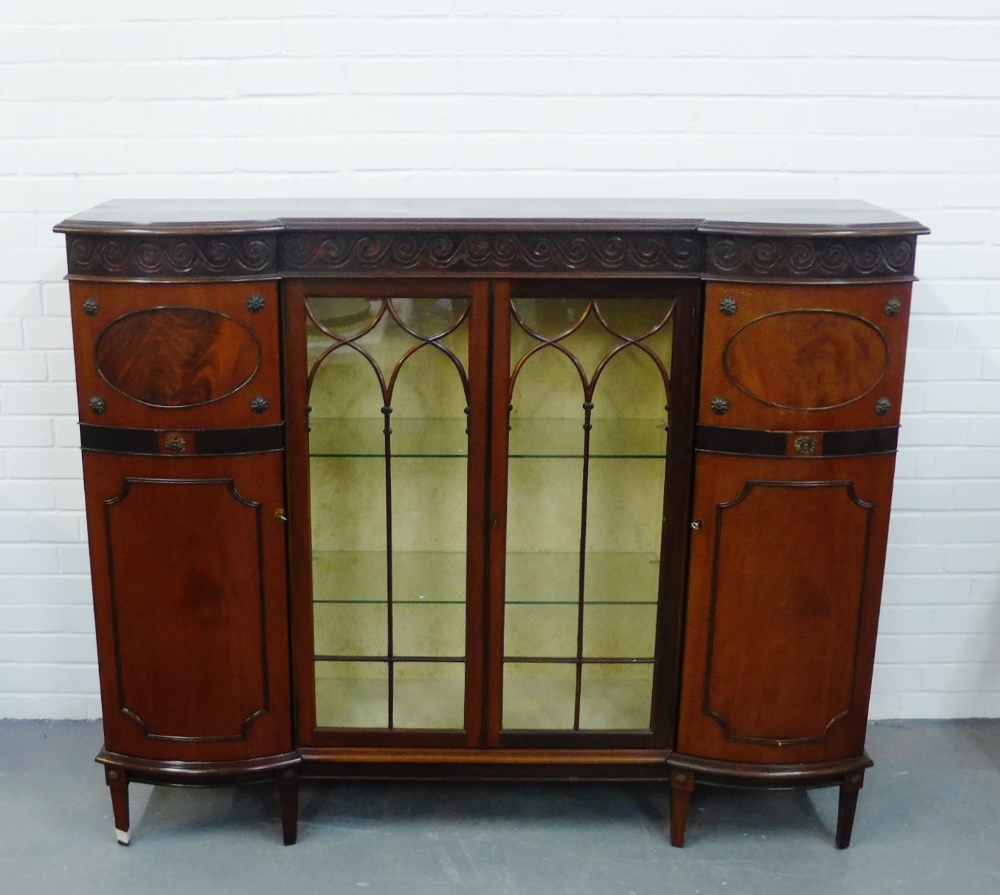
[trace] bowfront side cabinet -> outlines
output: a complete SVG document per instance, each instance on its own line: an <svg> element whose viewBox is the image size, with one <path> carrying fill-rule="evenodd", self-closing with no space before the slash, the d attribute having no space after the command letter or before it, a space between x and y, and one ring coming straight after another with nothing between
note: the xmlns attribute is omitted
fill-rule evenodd
<svg viewBox="0 0 1000 895"><path fill-rule="evenodd" d="M758 285L710 283L705 289L705 315L680 718L676 750L671 759L673 843L683 845L689 794L696 780L770 786L841 785L836 842L848 846L857 796L870 761L864 748L899 416L911 284L896 282L873 285Z"/></svg>
<svg viewBox="0 0 1000 895"><path fill-rule="evenodd" d="M386 776L636 777L671 781L671 841L683 845L690 794L697 783L842 789L836 843L846 847L868 759L864 745L898 423L917 222L858 203L721 205L650 203L305 203L277 205L112 202L60 224L67 239L105 735L102 754L120 842L129 842L128 781L200 784L277 781L285 843L295 841L298 777Z"/></svg>
<svg viewBox="0 0 1000 895"><path fill-rule="evenodd" d="M294 778L299 760L292 743L286 584L286 547L278 292L275 282L166 284L72 281L71 291L88 526L104 712L105 747L100 756L112 794L118 840L129 843L128 781L212 783L277 777L281 785L286 842L295 838Z"/></svg>

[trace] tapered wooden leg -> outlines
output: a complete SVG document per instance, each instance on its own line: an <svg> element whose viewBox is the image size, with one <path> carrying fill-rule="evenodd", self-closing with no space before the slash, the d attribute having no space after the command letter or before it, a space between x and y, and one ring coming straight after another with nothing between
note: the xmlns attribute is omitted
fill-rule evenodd
<svg viewBox="0 0 1000 895"><path fill-rule="evenodd" d="M117 840L120 845L127 846L130 840L130 829L128 787L128 779L123 769L105 766L106 781L109 786L112 800Z"/></svg>
<svg viewBox="0 0 1000 895"><path fill-rule="evenodd" d="M690 798L694 785L693 775L687 771L676 771L671 772L671 845L680 848L684 846L686 829Z"/></svg>
<svg viewBox="0 0 1000 895"><path fill-rule="evenodd" d="M277 783L280 801L280 807L284 844L287 846L297 843L298 783L298 770L291 768L286 768L277 772Z"/></svg>
<svg viewBox="0 0 1000 895"><path fill-rule="evenodd" d="M836 834L836 845L838 849L846 849L850 844L859 792L863 785L863 771L859 772L853 772L845 778L840 787L837 825Z"/></svg>

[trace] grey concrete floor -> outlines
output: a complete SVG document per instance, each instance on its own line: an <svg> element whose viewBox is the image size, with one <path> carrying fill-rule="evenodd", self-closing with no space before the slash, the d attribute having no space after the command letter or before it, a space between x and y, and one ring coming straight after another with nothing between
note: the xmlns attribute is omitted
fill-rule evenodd
<svg viewBox="0 0 1000 895"><path fill-rule="evenodd" d="M276 793L270 785L214 789L132 786L132 845L117 846L103 774L91 759L101 745L100 725L92 723L0 721L0 891L5 895L207 893L356 893L376 895L444 895L452 893L643 895L647 893L753 893L757 895L861 893L996 895L1000 892L1000 720L951 722L896 722L871 725L867 746L876 762L862 791L851 849L837 852L833 844L837 791L761 792L700 787L694 794L686 848L672 849L667 839L668 796L662 787L631 783L305 783L302 788L299 845L282 847Z"/></svg>

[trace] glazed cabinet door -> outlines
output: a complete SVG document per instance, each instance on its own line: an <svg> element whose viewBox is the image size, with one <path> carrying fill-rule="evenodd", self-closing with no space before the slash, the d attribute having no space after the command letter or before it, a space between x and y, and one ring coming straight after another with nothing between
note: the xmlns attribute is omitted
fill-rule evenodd
<svg viewBox="0 0 1000 895"><path fill-rule="evenodd" d="M635 281L522 281L496 284L494 294L493 426L490 509L489 734L491 745L565 747L666 746L672 737L689 468L694 377L692 362L697 284L681 280Z"/></svg>
<svg viewBox="0 0 1000 895"><path fill-rule="evenodd" d="M307 745L472 746L481 742L487 409L488 299L486 283L465 281L310 281L286 282L287 352L286 381L289 427L295 645L300 742Z"/></svg>

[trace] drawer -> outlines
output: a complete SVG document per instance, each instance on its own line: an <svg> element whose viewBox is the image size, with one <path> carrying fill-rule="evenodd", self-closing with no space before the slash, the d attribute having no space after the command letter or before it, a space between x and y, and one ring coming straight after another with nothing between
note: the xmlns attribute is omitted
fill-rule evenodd
<svg viewBox="0 0 1000 895"><path fill-rule="evenodd" d="M279 317L277 287L273 282L241 283L146 284L75 281L70 286L80 415L81 423L125 427L186 430L273 425L281 422Z"/></svg>
<svg viewBox="0 0 1000 895"><path fill-rule="evenodd" d="M704 344L698 418L703 425L749 429L814 431L887 427L898 425L911 292L911 283L833 286L761 285L711 283L706 286Z"/></svg>

